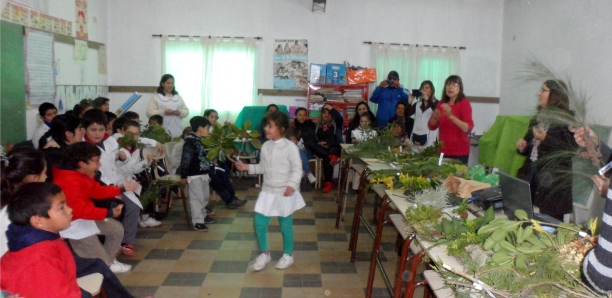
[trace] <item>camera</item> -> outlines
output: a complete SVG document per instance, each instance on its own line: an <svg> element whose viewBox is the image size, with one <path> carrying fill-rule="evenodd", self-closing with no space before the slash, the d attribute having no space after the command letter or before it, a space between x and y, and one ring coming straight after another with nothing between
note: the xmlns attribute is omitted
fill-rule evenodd
<svg viewBox="0 0 612 298"><path fill-rule="evenodd" d="M392 86L394 83L394 81L392 80L387 80L386 82L388 87Z"/></svg>

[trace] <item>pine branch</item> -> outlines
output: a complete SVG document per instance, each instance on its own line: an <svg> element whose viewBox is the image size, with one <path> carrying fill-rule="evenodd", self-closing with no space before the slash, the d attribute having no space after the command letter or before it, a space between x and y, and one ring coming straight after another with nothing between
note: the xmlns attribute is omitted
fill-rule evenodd
<svg viewBox="0 0 612 298"><path fill-rule="evenodd" d="M506 298L512 298L511 294L509 292L505 291L498 290L469 275L460 271L457 270L449 266L441 266L445 269L455 274L467 279L471 281L479 284L485 289L486 289L491 292Z"/></svg>
<svg viewBox="0 0 612 298"><path fill-rule="evenodd" d="M580 280L568 272L568 271L561 263L561 266L566 273L566 274L570 275L573 279L581 285L589 292L594 295L598 296L598 293L594 292L596 291L591 290L591 288L585 284Z"/></svg>
<svg viewBox="0 0 612 298"><path fill-rule="evenodd" d="M571 294L575 295L579 297L590 298L594 297L593 296L588 296L578 292L576 292L572 290L567 289L563 287L558 283L553 283L551 284L557 287L563 291L565 291ZM600 295L596 294L595 294L596 295L595 297L601 297Z"/></svg>

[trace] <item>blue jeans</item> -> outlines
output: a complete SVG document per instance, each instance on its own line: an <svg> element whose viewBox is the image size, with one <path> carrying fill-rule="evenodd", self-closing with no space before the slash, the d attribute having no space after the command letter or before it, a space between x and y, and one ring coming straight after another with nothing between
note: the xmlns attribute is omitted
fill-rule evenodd
<svg viewBox="0 0 612 298"><path fill-rule="evenodd" d="M309 160L312 159L313 155L311 151L307 149L301 149L299 150L302 163L303 169L306 174L311 174L311 171L309 165Z"/></svg>

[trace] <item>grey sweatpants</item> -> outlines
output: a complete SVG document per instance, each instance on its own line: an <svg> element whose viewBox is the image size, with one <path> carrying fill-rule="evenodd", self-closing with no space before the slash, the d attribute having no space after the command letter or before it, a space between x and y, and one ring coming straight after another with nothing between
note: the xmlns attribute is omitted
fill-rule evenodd
<svg viewBox="0 0 612 298"><path fill-rule="evenodd" d="M104 235L106 239L103 246L98 237L98 235L94 235L78 240L70 239L70 244L77 255L84 258L100 258L109 266L113 263L116 254L120 248L121 243L124 233L124 231L121 223L111 218L106 218L108 219L95 221L96 225L100 231L100 235Z"/></svg>
<svg viewBox="0 0 612 298"><path fill-rule="evenodd" d="M198 223L204 223L204 219L206 215L206 211L205 208L209 201L210 192L209 187L209 180L210 180L208 175L204 175L204 177L195 179L188 183L189 195L189 199L191 210L192 222L194 225Z"/></svg>
<svg viewBox="0 0 612 298"><path fill-rule="evenodd" d="M129 244L134 244L138 227L139 220L140 216L140 207L133 202L133 201L123 194L122 195L122 199L124 203L125 212L124 217L122 222L124 233L122 243Z"/></svg>

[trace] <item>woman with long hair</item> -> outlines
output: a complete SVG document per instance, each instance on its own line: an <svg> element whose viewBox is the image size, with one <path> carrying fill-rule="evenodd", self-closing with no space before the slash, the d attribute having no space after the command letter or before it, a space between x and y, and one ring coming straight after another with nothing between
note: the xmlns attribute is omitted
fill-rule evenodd
<svg viewBox="0 0 612 298"><path fill-rule="evenodd" d="M320 115L315 131L316 139L316 144L312 146L311 151L320 158L324 160L322 162L325 179L325 183L322 192L326 193L332 190L333 186L332 182L333 174L333 167L339 159L341 148L336 135L336 126L329 109L323 108Z"/></svg>
<svg viewBox="0 0 612 298"><path fill-rule="evenodd" d="M369 113L371 123L370 124L371 129L377 129L381 127L380 123L370 109L369 105L364 101L360 101L355 108L355 114L352 120L349 122L346 135L347 137L347 141L351 141L352 131L360 126L360 120L361 116L365 113Z"/></svg>
<svg viewBox="0 0 612 298"><path fill-rule="evenodd" d="M572 157L578 146L568 126L573 117L573 113L569 108L569 98L567 94L567 88L563 82L554 80L546 80L538 94L538 112L530 121L528 131L524 138L517 141L516 146L518 153L527 157L524 165L519 171L519 177L530 183L533 205L540 207L540 212L562 220L564 215L573 211L572 198Z"/></svg>
<svg viewBox="0 0 612 298"><path fill-rule="evenodd" d="M414 125L411 132L407 132L408 137L410 140L410 144L422 148L433 146L438 137L438 130L430 130L428 126L428 122L431 116L436 109L439 102L435 97L435 89L433 83L428 80L422 82L420 86L421 96L421 101L414 101L415 98L411 96L409 100L410 104L407 111L407 116L409 117L414 115Z"/></svg>
<svg viewBox="0 0 612 298"><path fill-rule="evenodd" d="M412 132L414 124L414 119L411 118L409 113L410 107L409 103L401 101L396 104L396 115L391 118L387 123L388 126L391 126L391 130L398 121L402 123L403 127L403 131L405 135L409 135Z"/></svg>
<svg viewBox="0 0 612 298"><path fill-rule="evenodd" d="M446 157L456 159L464 164L468 163L470 147L469 135L473 128L472 111L470 103L465 98L463 91L463 86L462 79L456 75L451 75L446 80L442 99L428 121L428 127L431 131L439 128L439 141L444 142L444 146L440 148L440 153L444 153Z"/></svg>
<svg viewBox="0 0 612 298"><path fill-rule="evenodd" d="M170 133L172 138L181 137L183 129L182 119L189 115L189 111L182 97L178 93L175 88L175 78L170 74L164 74L161 79L156 93L152 98L150 102L146 113L148 117L155 115L161 115L163 118L163 127L167 129Z"/></svg>

